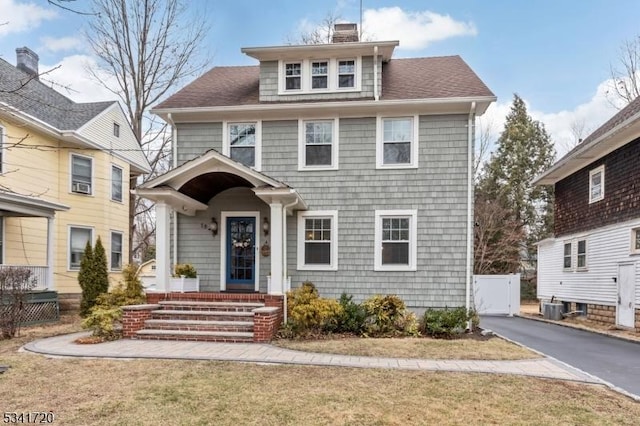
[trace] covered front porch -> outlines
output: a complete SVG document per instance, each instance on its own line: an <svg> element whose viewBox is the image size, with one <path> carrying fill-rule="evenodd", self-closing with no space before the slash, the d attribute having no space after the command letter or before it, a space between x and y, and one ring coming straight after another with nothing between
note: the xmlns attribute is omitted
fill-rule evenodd
<svg viewBox="0 0 640 426"><path fill-rule="evenodd" d="M156 293L166 293L177 290L172 284L172 265L189 262L197 269L198 287L188 287L188 291L196 290L201 293L261 293L271 295L282 295L288 290L290 283L287 271L287 220L295 210L304 210L308 207L296 190L279 181L239 163L212 149L202 155L139 187L135 193L156 203Z"/></svg>

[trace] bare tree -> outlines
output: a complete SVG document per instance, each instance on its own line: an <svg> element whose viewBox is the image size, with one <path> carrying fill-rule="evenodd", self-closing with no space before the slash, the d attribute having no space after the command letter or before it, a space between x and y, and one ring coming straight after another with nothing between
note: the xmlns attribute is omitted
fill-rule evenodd
<svg viewBox="0 0 640 426"><path fill-rule="evenodd" d="M291 36L287 37L287 42L290 44L301 44L305 45L324 44L331 43L335 24L339 23L343 21L342 17L338 13L333 11L329 11L319 24L315 25L312 29L302 31L298 34L292 37Z"/></svg>
<svg viewBox="0 0 640 426"><path fill-rule="evenodd" d="M483 121L479 120L476 129L477 134L476 141L473 168L474 180L477 182L480 176L480 174L485 163L488 159L490 153L490 149L493 142L492 140L493 122L484 123Z"/></svg>
<svg viewBox="0 0 640 426"><path fill-rule="evenodd" d="M203 14L193 15L187 13L185 0L95 0L92 12L94 16L86 33L87 39L99 60L99 68L90 70L91 74L108 89L119 97L127 111L132 128L153 170L145 179L152 177L163 171L170 156L170 138L166 136L165 128L149 118L148 109L188 77L193 77L210 65L208 56L202 55L204 40L208 30ZM130 225L129 256L131 262L133 254L133 242L136 214L142 214L149 209L148 205L136 201L135 195L130 197ZM137 183L135 178L130 181L131 188L135 188ZM116 87L112 86L114 80Z"/></svg>
<svg viewBox="0 0 640 426"><path fill-rule="evenodd" d="M619 49L618 63L610 65L610 75L613 82L613 90L607 93L611 96L610 102L616 107L621 108L632 101L640 95L640 36L633 39L624 41ZM614 101L623 101L622 107L619 102Z"/></svg>

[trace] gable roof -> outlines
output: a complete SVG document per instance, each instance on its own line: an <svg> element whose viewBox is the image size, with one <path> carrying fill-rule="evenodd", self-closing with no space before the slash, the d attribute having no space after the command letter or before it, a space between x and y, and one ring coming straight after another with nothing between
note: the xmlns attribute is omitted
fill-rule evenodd
<svg viewBox="0 0 640 426"><path fill-rule="evenodd" d="M7 111L14 110L28 117L34 125L44 124L55 130L54 134L66 140L104 150L112 149L113 143L110 145L105 142L111 135L92 136L87 137L85 130L90 126L95 125L98 118L113 111L122 116L123 122L129 124L118 101L112 101L77 103L4 60L0 58L0 103L8 106ZM129 128L130 136L119 141L121 151L115 150L114 154L130 164L132 172L141 173L147 173L151 170L148 161L131 129Z"/></svg>
<svg viewBox="0 0 640 426"><path fill-rule="evenodd" d="M546 185L553 184L599 159L613 151L640 137L640 96L630 103L597 129L560 159L549 169L534 179L532 183L536 185Z"/></svg>
<svg viewBox="0 0 640 426"><path fill-rule="evenodd" d="M458 56L437 57L404 59L392 59L383 65L382 76L382 100L422 99L472 97L491 97L495 96L463 60ZM282 103L291 101L273 102L260 102L259 97L260 66L249 66L215 67L155 107L154 110L160 110L265 104Z"/></svg>
<svg viewBox="0 0 640 426"><path fill-rule="evenodd" d="M77 130L108 107L118 101L114 101L83 103L76 103L50 87L0 58L0 101L45 123L61 131Z"/></svg>

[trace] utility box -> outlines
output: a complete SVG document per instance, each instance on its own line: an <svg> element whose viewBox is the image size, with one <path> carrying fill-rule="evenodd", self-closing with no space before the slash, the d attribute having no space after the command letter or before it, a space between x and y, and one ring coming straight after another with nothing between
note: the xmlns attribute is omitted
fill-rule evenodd
<svg viewBox="0 0 640 426"><path fill-rule="evenodd" d="M545 319L554 320L558 321L563 319L563 303L543 303L543 318Z"/></svg>

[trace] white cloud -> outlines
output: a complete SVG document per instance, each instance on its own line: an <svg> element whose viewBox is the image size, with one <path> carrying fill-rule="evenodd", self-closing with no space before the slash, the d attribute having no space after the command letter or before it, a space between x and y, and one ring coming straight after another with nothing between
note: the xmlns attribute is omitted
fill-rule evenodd
<svg viewBox="0 0 640 426"><path fill-rule="evenodd" d="M96 61L93 57L85 55L72 55L64 58L59 63L52 66L40 66L41 71L54 69L40 78L46 84L52 84L53 88L77 102L93 102L118 99L117 97L94 79L88 71L89 67L95 69L96 65ZM107 75L102 75L101 79L109 84L110 87L116 87L115 81Z"/></svg>
<svg viewBox="0 0 640 426"><path fill-rule="evenodd" d="M457 21L449 15L443 15L429 11L407 12L397 7L364 10L363 23L364 34L375 40L400 40L399 49L414 50L422 49L434 42L458 36L475 36L478 31L472 22Z"/></svg>
<svg viewBox="0 0 640 426"><path fill-rule="evenodd" d="M544 124L556 147L557 158L561 157L576 145L578 138L585 138L618 112L622 104L618 103L614 106L609 95L612 81L607 80L599 84L593 96L588 102L581 104L570 110L564 110L557 112L546 112L538 110L525 99L528 111L532 118ZM485 114L478 119L479 126L490 126L490 140L496 142L504 128L506 117L511 108L512 98L491 105ZM480 127L476 134L479 135Z"/></svg>
<svg viewBox="0 0 640 426"><path fill-rule="evenodd" d="M71 51L75 50L79 50L83 45L81 38L74 36L70 36L58 38L51 37L45 36L40 39L42 45L41 49L51 52Z"/></svg>
<svg viewBox="0 0 640 426"><path fill-rule="evenodd" d="M14 0L0 0L0 36L32 29L40 25L41 21L54 19L57 15L55 11L47 9L35 3L27 3Z"/></svg>

